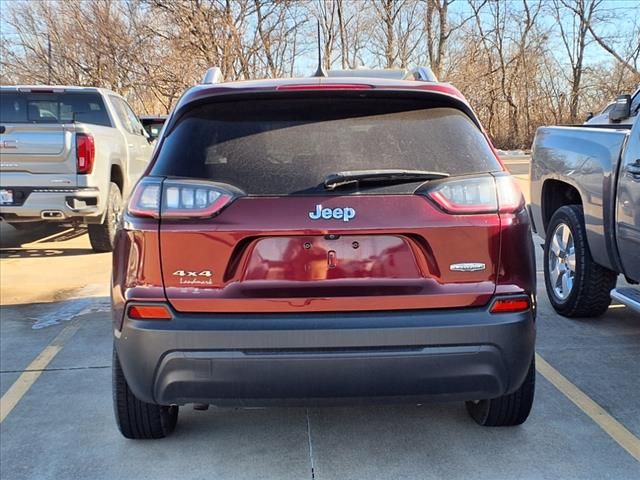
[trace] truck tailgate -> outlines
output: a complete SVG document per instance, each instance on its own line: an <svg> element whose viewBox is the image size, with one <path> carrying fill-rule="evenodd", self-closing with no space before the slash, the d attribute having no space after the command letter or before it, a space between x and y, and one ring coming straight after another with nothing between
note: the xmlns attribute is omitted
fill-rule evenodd
<svg viewBox="0 0 640 480"><path fill-rule="evenodd" d="M68 174L75 173L76 169L75 153L73 149L73 139L74 127L60 124L4 124L4 131L0 136L0 172L26 172L34 174Z"/></svg>

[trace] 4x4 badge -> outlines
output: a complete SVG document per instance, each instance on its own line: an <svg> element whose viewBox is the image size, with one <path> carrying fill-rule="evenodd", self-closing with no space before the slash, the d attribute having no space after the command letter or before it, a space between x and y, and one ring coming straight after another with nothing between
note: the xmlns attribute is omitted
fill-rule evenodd
<svg viewBox="0 0 640 480"><path fill-rule="evenodd" d="M308 213L310 219L314 220L325 219L334 219L341 220L347 222L354 218L356 216L356 212L354 208L349 207L341 208L323 208L321 204L317 204L314 211Z"/></svg>
<svg viewBox="0 0 640 480"><path fill-rule="evenodd" d="M195 271L176 270L171 275L179 277L179 283L182 285L211 285L213 284L212 280L213 272L210 270Z"/></svg>

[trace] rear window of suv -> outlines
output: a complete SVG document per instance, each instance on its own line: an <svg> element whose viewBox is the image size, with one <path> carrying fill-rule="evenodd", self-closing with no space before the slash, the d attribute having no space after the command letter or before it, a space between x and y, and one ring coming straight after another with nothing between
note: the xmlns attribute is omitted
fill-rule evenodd
<svg viewBox="0 0 640 480"><path fill-rule="evenodd" d="M0 92L0 123L69 123L75 121L91 124L106 126L112 126L101 96L96 93L74 92L55 93L17 92Z"/></svg>
<svg viewBox="0 0 640 480"><path fill-rule="evenodd" d="M315 99L262 100L214 103L196 107L182 118L165 139L151 173L155 175L204 179L230 184L251 195L281 195L319 191L326 175L340 171L374 169L406 169L442 172L455 176L501 170L500 166L483 135L475 124L461 111L449 107L427 108L413 100L388 98L382 99Z"/></svg>

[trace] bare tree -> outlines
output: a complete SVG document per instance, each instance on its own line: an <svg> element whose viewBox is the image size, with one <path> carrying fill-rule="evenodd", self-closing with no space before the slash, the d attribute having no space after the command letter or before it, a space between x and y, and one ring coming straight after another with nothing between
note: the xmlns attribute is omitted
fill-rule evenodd
<svg viewBox="0 0 640 480"><path fill-rule="evenodd" d="M569 110L571 123L576 122L578 113L581 90L581 84L584 67L584 54L589 41L587 36L594 13L601 4L603 0L553 0L553 11L559 30L561 39L570 62L571 71L570 82L571 88ZM566 13L573 13L569 26L565 24Z"/></svg>
<svg viewBox="0 0 640 480"><path fill-rule="evenodd" d="M480 117L496 145L502 148L527 148L537 127L549 123L577 122L588 110L597 110L618 93L633 91L640 81L640 17L628 15L632 9L608 8L604 0L325 0L79 0L51 1L13 0L3 10L3 20L12 33L0 35L0 83L71 84L109 87L125 96L139 113L169 112L183 91L200 80L202 73L210 66L219 66L228 80L298 75L301 58L315 62L316 19L321 20L324 67L356 68L363 65L397 68L429 62L437 75L455 84L463 92ZM608 60L588 55L590 48L602 48L611 55Z"/></svg>

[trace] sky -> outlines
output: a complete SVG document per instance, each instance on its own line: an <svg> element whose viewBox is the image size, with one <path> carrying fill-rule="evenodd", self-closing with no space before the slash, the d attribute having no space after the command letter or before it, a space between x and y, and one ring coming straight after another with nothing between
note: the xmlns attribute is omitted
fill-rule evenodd
<svg viewBox="0 0 640 480"><path fill-rule="evenodd" d="M604 14L619 14L623 21L612 22L597 25L597 32L605 38L615 38L622 39L629 38L634 26L634 22L640 23L640 0L604 0L601 9ZM596 43L592 41L585 50L585 63L589 64L613 61L612 56ZM15 31L6 21L8 4L17 0L0 0L0 35L10 39L15 36ZM317 53L315 49L310 49L306 55L298 60L296 69L304 73L308 70L310 75L317 67ZM472 9L465 0L457 0L450 7L450 13L453 19L466 18L472 15ZM560 38L550 37L550 46L562 62L563 55L566 62L567 58ZM546 12L541 18L540 25L544 28L552 29L556 21ZM573 20L568 15L563 21L566 28L570 30ZM546 9L550 9L552 5L552 0L542 0ZM520 0L507 0L516 3L520 5ZM55 0L29 0L33 1L57 1ZM487 11L480 15L488 15ZM352 0L356 1L366 1L364 0Z"/></svg>

